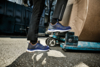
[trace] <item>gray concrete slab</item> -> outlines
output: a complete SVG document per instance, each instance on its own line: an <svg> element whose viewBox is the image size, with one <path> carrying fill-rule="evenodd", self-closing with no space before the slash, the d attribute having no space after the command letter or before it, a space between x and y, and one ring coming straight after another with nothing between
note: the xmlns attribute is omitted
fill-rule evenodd
<svg viewBox="0 0 100 67"><path fill-rule="evenodd" d="M27 43L26 37L0 37L0 67L100 67L100 53L98 52L88 52L74 51L70 51L66 52L62 51L62 50L59 46L55 47L51 47L51 50L47 52L38 52L30 53L26 52L27 46L28 46ZM40 40L42 44L46 45L45 42L46 37L40 37L39 40Z"/></svg>

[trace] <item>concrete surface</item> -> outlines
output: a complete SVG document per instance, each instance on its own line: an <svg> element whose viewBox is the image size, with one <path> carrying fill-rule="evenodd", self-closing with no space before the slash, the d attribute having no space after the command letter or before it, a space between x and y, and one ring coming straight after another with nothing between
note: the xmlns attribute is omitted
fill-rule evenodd
<svg viewBox="0 0 100 67"><path fill-rule="evenodd" d="M51 47L51 50L48 52L38 52L30 53L26 52L27 46L27 42L26 37L0 37L0 67L100 67L100 53L98 52L90 52L72 51L64 52L59 46L55 47ZM45 41L46 37L39 37L39 39L41 42L41 43L45 45Z"/></svg>

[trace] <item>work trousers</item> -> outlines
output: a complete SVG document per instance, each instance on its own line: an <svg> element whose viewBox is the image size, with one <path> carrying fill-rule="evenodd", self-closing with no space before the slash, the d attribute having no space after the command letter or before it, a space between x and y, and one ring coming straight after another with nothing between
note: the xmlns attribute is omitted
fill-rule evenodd
<svg viewBox="0 0 100 67"><path fill-rule="evenodd" d="M34 4L33 9L33 10L30 22L29 27L27 38L27 40L30 40L34 45L37 41L38 35L39 24L42 13L45 6L45 0L33 0L33 6ZM63 14L65 10L66 4L68 0L58 0L57 2L53 16L52 22L50 23L54 23L53 24L57 22L57 19L60 20L62 19Z"/></svg>

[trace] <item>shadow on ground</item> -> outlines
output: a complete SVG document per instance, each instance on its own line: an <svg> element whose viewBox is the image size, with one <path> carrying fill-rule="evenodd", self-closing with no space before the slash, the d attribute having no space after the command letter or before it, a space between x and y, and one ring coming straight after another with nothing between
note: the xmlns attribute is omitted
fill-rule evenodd
<svg viewBox="0 0 100 67"><path fill-rule="evenodd" d="M30 53L26 52L24 53L15 60L11 65L7 66L8 67L100 67L99 60L100 62L100 53L96 53L92 52L94 53L90 52L91 53L87 52L82 52L84 53L80 52L73 52L75 51L68 52L64 52L60 50L62 49L58 49L58 47L53 48L57 50L51 50L48 52L38 52Z"/></svg>
<svg viewBox="0 0 100 67"><path fill-rule="evenodd" d="M59 61L58 60L62 59L63 62L65 60L63 59L67 56L65 56L60 52L55 50L51 50L50 52L38 52L30 53L26 52L24 53L15 60L11 65L7 66L8 67L45 67L43 66L47 67L60 66L65 67L63 65L59 64ZM52 52L56 53L58 53L54 55L53 53L52 55ZM52 59L53 59L53 60L52 61Z"/></svg>

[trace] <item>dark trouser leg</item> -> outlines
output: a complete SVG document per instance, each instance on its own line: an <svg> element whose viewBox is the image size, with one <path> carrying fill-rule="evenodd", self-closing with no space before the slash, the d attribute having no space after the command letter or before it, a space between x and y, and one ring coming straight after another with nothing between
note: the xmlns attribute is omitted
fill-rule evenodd
<svg viewBox="0 0 100 67"><path fill-rule="evenodd" d="M33 0L33 6L34 4L32 15L30 22L29 29L27 37L27 40L30 40L34 45L37 41L38 35L39 24L40 18L42 14L45 4L45 0Z"/></svg>
<svg viewBox="0 0 100 67"><path fill-rule="evenodd" d="M57 18L52 18L52 22L50 23L55 24L57 22Z"/></svg>
<svg viewBox="0 0 100 67"><path fill-rule="evenodd" d="M53 16L52 21L51 23L54 24L57 22L57 18L60 22L62 20L63 16L66 6L66 5L68 1L69 0L57 0L57 4L56 4Z"/></svg>

